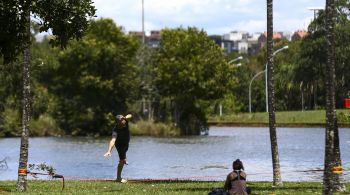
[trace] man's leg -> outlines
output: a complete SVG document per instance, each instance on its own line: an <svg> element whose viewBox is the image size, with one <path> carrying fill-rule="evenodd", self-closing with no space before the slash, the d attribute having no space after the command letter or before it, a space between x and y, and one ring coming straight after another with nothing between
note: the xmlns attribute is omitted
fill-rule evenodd
<svg viewBox="0 0 350 195"><path fill-rule="evenodd" d="M121 175L124 165L124 164L123 160L120 160L117 168L117 181L120 181L122 179Z"/></svg>
<svg viewBox="0 0 350 195"><path fill-rule="evenodd" d="M127 164L126 157L126 152L128 148L127 146L118 146L117 149L119 155L119 159L120 159L118 164L117 171L117 181L120 182L124 183L128 181L124 179L123 180L121 176L124 165L125 164Z"/></svg>

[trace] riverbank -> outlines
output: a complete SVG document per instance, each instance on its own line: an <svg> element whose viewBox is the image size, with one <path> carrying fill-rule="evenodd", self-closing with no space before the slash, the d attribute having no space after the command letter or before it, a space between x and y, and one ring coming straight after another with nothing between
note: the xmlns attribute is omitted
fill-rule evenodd
<svg viewBox="0 0 350 195"><path fill-rule="evenodd" d="M312 111L296 111L276 112L276 125L279 127L325 127L325 110L314 110ZM264 112L258 113L243 113L231 114L219 116L217 115L209 117L208 124L212 126L230 126L253 127L267 127L269 119L268 113ZM350 127L350 109L342 109L337 111L337 115L338 123L339 127Z"/></svg>
<svg viewBox="0 0 350 195"><path fill-rule="evenodd" d="M63 191L64 194L123 194L127 195L136 194L180 194L182 195L207 194L214 188L222 187L225 182L208 182L184 181L150 182L130 182L125 184L117 183L110 181L75 181L69 180L65 182L65 187ZM322 185L318 182L284 182L283 187L273 187L271 182L248 182L248 184L252 189L252 194L259 195L269 195L273 194L284 195L313 195L322 194ZM28 190L26 194L62 194L61 188L63 184L58 180L51 181L39 180L30 180L28 183ZM16 191L16 181L0 181L0 194L21 194ZM347 183L347 189L350 189L350 183ZM344 194L348 194L348 192L344 193L335 193L340 195Z"/></svg>

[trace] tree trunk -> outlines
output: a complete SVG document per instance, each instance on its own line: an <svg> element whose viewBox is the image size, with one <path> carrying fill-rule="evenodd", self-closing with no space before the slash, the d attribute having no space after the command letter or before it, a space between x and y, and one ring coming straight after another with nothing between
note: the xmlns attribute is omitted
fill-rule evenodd
<svg viewBox="0 0 350 195"><path fill-rule="evenodd" d="M30 70L29 72L30 66L30 14L29 10L28 5L24 5L24 17L26 21L27 26L26 27L26 35L28 38L25 44L25 48L23 54L24 59L23 66L23 84L22 117L22 132L21 139L20 154L18 172L17 191L22 192L26 191L27 185L27 173L28 151L29 128L30 108ZM27 1L26 4L30 4Z"/></svg>
<svg viewBox="0 0 350 195"><path fill-rule="evenodd" d="M273 82L274 65L273 62L273 0L267 0L267 50L268 66L267 70L268 80L268 89L269 119L270 138L271 144L272 159L273 169L273 181L274 185L278 186L282 185L282 181L281 177L279 160L278 147L276 130L275 111L275 102Z"/></svg>
<svg viewBox="0 0 350 195"><path fill-rule="evenodd" d="M335 35L334 31L335 27L335 4L334 0L326 0L326 29L327 51L326 80L325 78L326 94L326 118L325 153L323 194L326 195L331 195L335 191L345 191L345 186L340 181L340 174L333 173L332 169L337 166L341 166L340 150L339 145L339 134L336 115L335 102Z"/></svg>

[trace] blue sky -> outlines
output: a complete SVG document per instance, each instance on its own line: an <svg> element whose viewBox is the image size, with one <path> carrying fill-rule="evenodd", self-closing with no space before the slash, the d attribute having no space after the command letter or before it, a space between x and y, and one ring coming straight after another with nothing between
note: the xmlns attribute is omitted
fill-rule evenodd
<svg viewBox="0 0 350 195"><path fill-rule="evenodd" d="M239 30L251 32L262 32L266 31L266 0L144 0L145 6L145 30L147 31L160 29L166 27L172 28L181 26L185 27L190 26L194 26L205 30L210 34L222 34L227 33L233 30ZM274 0L274 31L293 31L307 28L307 26L313 17L313 11L309 10L310 7L324 7L326 0ZM141 31L141 20L142 0L95 0L94 4L97 9L97 17L111 18L119 25L123 26L126 31Z"/></svg>

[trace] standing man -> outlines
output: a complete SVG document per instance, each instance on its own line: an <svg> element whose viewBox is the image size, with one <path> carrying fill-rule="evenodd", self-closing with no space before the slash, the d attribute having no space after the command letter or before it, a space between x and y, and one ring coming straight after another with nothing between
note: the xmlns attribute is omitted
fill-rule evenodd
<svg viewBox="0 0 350 195"><path fill-rule="evenodd" d="M116 118L116 124L112 131L112 138L109 144L108 151L103 155L106 157L110 157L111 155L112 149L115 144L119 157L119 162L117 170L117 177L116 181L118 182L125 183L128 181L124 179L122 179L121 175L123 168L124 165L127 164L126 153L129 147L130 135L128 124L128 120L132 118L132 114L129 114L124 117L123 115L117 115Z"/></svg>

